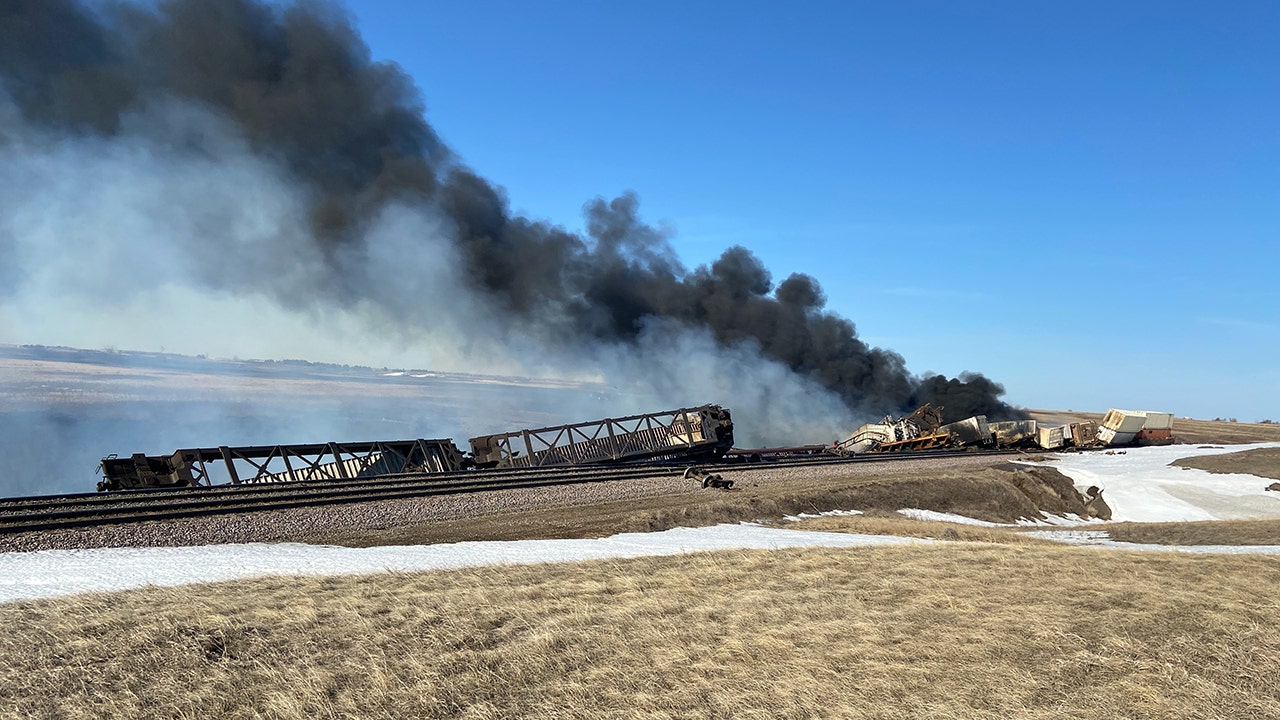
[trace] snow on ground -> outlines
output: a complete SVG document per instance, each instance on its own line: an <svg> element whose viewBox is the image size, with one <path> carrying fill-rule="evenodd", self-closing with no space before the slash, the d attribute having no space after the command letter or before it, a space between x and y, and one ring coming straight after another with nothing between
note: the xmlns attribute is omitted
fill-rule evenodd
<svg viewBox="0 0 1280 720"><path fill-rule="evenodd" d="M322 575L450 569L503 564L526 564L665 555L727 549L774 549L796 547L840 547L921 543L929 541L901 537L787 530L747 524L695 528L679 528L657 533L627 533L599 539L580 539L466 542L436 545L353 548L299 544L249 544L159 548L111 548L0 553L0 602L91 592L123 590L152 585L167 586L279 575Z"/></svg>
<svg viewBox="0 0 1280 720"><path fill-rule="evenodd" d="M1280 518L1280 493L1265 491L1272 481L1248 474L1212 474L1206 471L1168 465L1172 461L1185 457L1231 453L1250 449L1280 447L1280 442L1204 447L1177 445L1125 449L1123 454L1108 455L1102 452L1064 453L1051 464L1082 489L1094 484L1104 490L1104 498L1113 511L1112 521L1159 522L1272 518Z"/></svg>

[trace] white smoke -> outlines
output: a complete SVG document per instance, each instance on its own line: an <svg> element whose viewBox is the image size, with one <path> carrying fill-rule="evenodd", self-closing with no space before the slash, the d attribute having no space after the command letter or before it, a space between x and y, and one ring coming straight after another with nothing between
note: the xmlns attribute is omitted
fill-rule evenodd
<svg viewBox="0 0 1280 720"><path fill-rule="evenodd" d="M559 343L538 336L469 281L446 225L431 208L391 203L363 230L366 240L333 251L349 254L332 263L310 236L305 191L271 158L255 154L234 124L195 104L175 100L124 116L122 131L114 136L50 134L22 124L14 110L0 101L0 262L0 342L175 352L223 357L272 358L595 381L611 388L608 403L591 396L556 395L556 407L538 408L547 419L566 422L715 402L733 410L739 446L829 442L854 424L840 399L762 355L749 343L721 348L706 331L658 319L650 322L636 343L567 341ZM500 395L478 396L473 406L453 417L457 426L440 432L512 430L500 419L517 415ZM244 408L210 413L204 445L230 443L227 433L244 434ZM306 422L334 437L260 437L252 442L371 439L346 436L339 419ZM94 447L90 453L161 451L139 437L137 447ZM274 420L262 429L281 430Z"/></svg>

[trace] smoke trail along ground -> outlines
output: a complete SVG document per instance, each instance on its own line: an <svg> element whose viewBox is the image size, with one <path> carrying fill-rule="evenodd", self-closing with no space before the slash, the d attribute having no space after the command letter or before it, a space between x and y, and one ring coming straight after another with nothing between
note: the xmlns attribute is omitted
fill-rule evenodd
<svg viewBox="0 0 1280 720"><path fill-rule="evenodd" d="M1013 413L999 398L1004 389L981 376L917 378L908 373L901 355L863 344L850 321L824 310L825 296L814 278L796 273L775 286L767 269L745 248L732 247L710 266L683 268L664 233L640 221L635 195L587 203L585 236L512 214L501 191L463 166L426 122L420 93L394 64L375 63L342 9L319 3L277 6L244 0L178 0L147 5L87 5L64 0L16 0L0 9L0 104L0 143L7 158L75 159L85 151L153 177L157 161L222 177L226 187L247 183L290 190L245 203L238 193L221 203L179 193L168 213L183 217L183 236L126 240L148 251L166 242L175 267L212 263L216 271L200 273L198 281L221 293L265 295L291 311L316 312L335 308L378 319L391 332L412 334L414 324L433 323L442 315L435 292L417 292L412 275L387 282L388 241L409 267L436 259L434 281L445 283L438 268L459 265L454 282L467 282L460 295L490 337L540 348L548 364L595 362L659 376L680 368L682 356L651 359L649 366L627 361L627 352L670 348L725 375L755 353L786 366L798 389L825 388L838 396L850 414L868 415L901 410L926 401L946 405L948 420L981 412L995 418ZM0 253L16 267L0 277L0 293L15 293L31 269L22 263L27 225L10 219L0 225ZM417 215L420 236L390 240L384 226L389 212ZM21 179L5 176L0 208L9 218L30 216L15 206ZM496 342L472 339L481 355Z"/></svg>

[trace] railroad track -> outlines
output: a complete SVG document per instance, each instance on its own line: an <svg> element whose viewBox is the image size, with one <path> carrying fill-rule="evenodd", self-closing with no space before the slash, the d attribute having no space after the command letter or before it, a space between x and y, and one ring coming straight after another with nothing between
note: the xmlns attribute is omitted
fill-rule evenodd
<svg viewBox="0 0 1280 720"><path fill-rule="evenodd" d="M680 473L692 463L633 464L607 467L567 467L391 475L332 481L231 485L185 489L122 491L0 499L0 534L7 534L231 514L397 499L415 498L594 482L610 482ZM821 466L973 455L962 451L927 451L845 457L802 456L752 463L695 463L719 473L798 466ZM986 451L981 454L992 456L1016 454L1020 451Z"/></svg>

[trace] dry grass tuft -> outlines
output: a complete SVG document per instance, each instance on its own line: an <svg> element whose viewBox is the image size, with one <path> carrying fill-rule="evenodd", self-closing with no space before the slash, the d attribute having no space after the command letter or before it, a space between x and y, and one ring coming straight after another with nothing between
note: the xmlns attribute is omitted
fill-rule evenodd
<svg viewBox="0 0 1280 720"><path fill-rule="evenodd" d="M1169 523L1120 523L1103 526L1113 540L1124 542L1169 545L1280 545L1280 520L1276 519L1260 520L1236 520Z"/></svg>
<svg viewBox="0 0 1280 720"><path fill-rule="evenodd" d="M1262 557L1209 557L1109 552L1027 545L952 545L893 548L722 553L580 564L316 579L274 579L0 605L0 711L10 717L117 717L632 718L731 717L1000 718L1280 718L1280 603L1280 560Z"/></svg>

